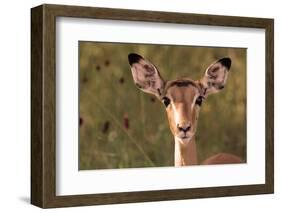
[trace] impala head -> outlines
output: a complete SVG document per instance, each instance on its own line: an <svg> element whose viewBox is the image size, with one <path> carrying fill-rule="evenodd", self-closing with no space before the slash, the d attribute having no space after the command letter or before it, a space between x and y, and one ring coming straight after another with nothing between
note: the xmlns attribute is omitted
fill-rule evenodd
<svg viewBox="0 0 281 213"><path fill-rule="evenodd" d="M196 132L199 112L202 102L206 99L209 94L215 93L221 91L225 86L228 74L231 64L231 60L228 58L223 58L211 64L206 70L202 78L196 81L186 78L176 80L164 81L155 65L150 62L139 55L131 52L128 56L128 58L134 81L137 87L143 91L154 95L161 101L162 101L166 109L169 124L172 134L183 144L187 144L194 136Z"/></svg>

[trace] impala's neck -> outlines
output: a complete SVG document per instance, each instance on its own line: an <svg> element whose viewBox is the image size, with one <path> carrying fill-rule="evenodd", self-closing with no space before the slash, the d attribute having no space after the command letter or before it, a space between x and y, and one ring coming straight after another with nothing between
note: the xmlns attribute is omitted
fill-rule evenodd
<svg viewBox="0 0 281 213"><path fill-rule="evenodd" d="M196 147L195 138L194 136L188 144L182 144L179 140L179 139L175 137L175 166L179 167L180 166L195 165L199 164L197 162L197 152Z"/></svg>

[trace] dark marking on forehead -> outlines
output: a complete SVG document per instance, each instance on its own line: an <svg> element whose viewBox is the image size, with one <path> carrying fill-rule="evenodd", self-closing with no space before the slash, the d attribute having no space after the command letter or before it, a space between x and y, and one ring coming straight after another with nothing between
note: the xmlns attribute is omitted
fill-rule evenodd
<svg viewBox="0 0 281 213"><path fill-rule="evenodd" d="M197 88L196 84L192 81L186 80L177 80L179 81L175 81L170 84L170 87L174 86L181 87L186 87L190 86L190 85L195 87Z"/></svg>

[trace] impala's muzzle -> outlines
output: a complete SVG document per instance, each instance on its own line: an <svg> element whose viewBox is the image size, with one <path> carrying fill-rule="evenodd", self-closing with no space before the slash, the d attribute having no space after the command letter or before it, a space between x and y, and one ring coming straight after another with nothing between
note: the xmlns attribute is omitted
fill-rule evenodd
<svg viewBox="0 0 281 213"><path fill-rule="evenodd" d="M176 126L177 128L175 136L179 139L183 141L188 141L192 138L194 134L193 129L191 123L192 122L184 122L186 123L181 123L180 125L179 122Z"/></svg>

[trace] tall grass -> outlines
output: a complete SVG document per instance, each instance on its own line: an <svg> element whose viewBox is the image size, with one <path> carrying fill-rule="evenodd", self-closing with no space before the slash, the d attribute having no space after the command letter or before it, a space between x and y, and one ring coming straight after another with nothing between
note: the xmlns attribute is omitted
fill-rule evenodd
<svg viewBox="0 0 281 213"><path fill-rule="evenodd" d="M91 169L125 168L160 166L172 166L174 150L173 138L168 125L165 109L159 101L151 95L145 94L136 88L133 81L127 59L128 53L135 52L152 61L158 68L165 79L176 79L182 77L189 77L196 80L200 78L210 63L222 57L229 56L232 60L232 66L226 88L220 93L211 96L203 103L199 118L199 123L196 138L199 160L201 161L213 154L220 152L227 152L235 154L246 160L246 50L237 48L223 48L153 45L117 44L109 43L79 42L79 79L80 87L79 106L80 110L79 163L79 170Z"/></svg>

